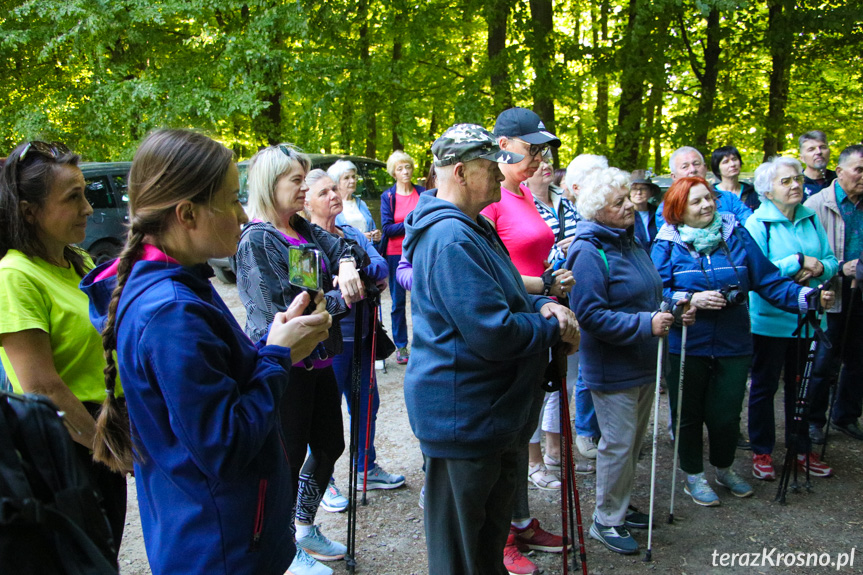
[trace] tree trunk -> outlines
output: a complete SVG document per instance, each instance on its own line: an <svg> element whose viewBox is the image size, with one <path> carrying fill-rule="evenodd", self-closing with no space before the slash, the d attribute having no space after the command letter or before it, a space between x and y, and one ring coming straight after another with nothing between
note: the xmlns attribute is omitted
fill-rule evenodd
<svg viewBox="0 0 863 575"><path fill-rule="evenodd" d="M395 81L401 78L402 43L401 36L401 31L404 24L400 6L397 5L393 7L395 11L393 23L394 35L391 68L391 76L393 80L395 94L399 87L402 83ZM392 138L392 150L403 150L404 147L399 137L398 132L400 124L399 108L400 98L396 97L390 99L392 103L390 111Z"/></svg>
<svg viewBox="0 0 863 575"><path fill-rule="evenodd" d="M554 47L551 35L553 28L553 13L551 0L530 0L531 16L533 23L533 40L531 48L531 61L536 76L533 86L534 111L538 114L549 132L555 133L556 126L555 117L554 96L556 89L552 65L554 56ZM554 160L555 165L559 165L557 148L553 148Z"/></svg>
<svg viewBox="0 0 863 575"><path fill-rule="evenodd" d="M362 23L359 30L359 47L362 73L371 74L370 59L370 44L368 20L368 6L366 0L360 0L358 7L358 16ZM363 104L366 127L365 155L370 158L375 158L376 152L377 125L376 118L375 99L370 97L364 97Z"/></svg>
<svg viewBox="0 0 863 575"><path fill-rule="evenodd" d="M614 165L627 170L631 170L637 167L639 147L639 137L643 109L644 78L646 69L639 48L642 44L641 26L635 21L639 18L638 0L630 0L627 26L622 51L621 90L614 150L612 156Z"/></svg>
<svg viewBox="0 0 863 575"><path fill-rule="evenodd" d="M788 96L791 66L794 57L793 30L787 21L789 17L789 13L793 8L793 3L788 0L768 0L768 29L766 37L771 56L772 64L769 83L769 107L765 123L764 149L764 161L784 149L785 113Z"/></svg>
<svg viewBox="0 0 863 575"><path fill-rule="evenodd" d="M701 95L697 109L693 142L695 146L703 152L707 151L708 141L717 89L717 84L719 68L719 60L721 52L720 41L720 17L719 10L715 7L708 13L706 43L704 49L704 70L700 77L701 85Z"/></svg>
<svg viewBox="0 0 863 575"><path fill-rule="evenodd" d="M498 113L511 107L513 102L508 73L508 62L506 52L507 23L510 10L509 0L489 0L485 5L488 30L487 50L489 65L490 81L494 102L494 108Z"/></svg>
<svg viewBox="0 0 863 575"><path fill-rule="evenodd" d="M346 154L351 154L352 136L353 108L352 99L346 98L343 105L340 130L341 151Z"/></svg>
<svg viewBox="0 0 863 575"><path fill-rule="evenodd" d="M609 87L608 76L602 72L597 79L597 97L595 111L595 120L597 132L597 140L603 153L607 153L609 126ZM594 49L607 46L608 38L608 22L609 0L601 0L598 16L595 9L591 11L593 23L592 28L592 37ZM597 29L597 22L600 28Z"/></svg>

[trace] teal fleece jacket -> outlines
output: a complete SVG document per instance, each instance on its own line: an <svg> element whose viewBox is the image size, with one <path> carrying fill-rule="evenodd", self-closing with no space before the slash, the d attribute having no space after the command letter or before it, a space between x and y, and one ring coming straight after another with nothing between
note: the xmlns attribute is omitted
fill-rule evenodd
<svg viewBox="0 0 863 575"><path fill-rule="evenodd" d="M782 276L793 277L800 269L798 253L817 258L824 266L824 272L820 277L810 280L808 286L815 287L834 276L838 270L838 262L829 244L825 230L814 211L800 204L796 207L793 222L781 213L772 201L766 199L744 226L767 257L779 270ZM764 336L790 338L797 326L798 315L775 308L756 292L751 290L749 296L752 333Z"/></svg>

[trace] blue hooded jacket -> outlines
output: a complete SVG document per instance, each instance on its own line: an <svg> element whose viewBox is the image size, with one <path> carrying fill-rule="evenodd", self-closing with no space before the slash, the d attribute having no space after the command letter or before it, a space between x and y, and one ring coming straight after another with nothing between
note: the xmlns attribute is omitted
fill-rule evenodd
<svg viewBox="0 0 863 575"><path fill-rule="evenodd" d="M720 289L736 285L745 297L753 290L772 305L787 312L806 311L805 296L812 288L803 288L781 274L776 266L768 260L746 229L738 225L733 214L719 213L722 220L722 242L708 255L696 253L681 239L676 226L665 224L658 233L652 249L652 258L662 278L665 297L677 301L690 293ZM743 304L735 305L729 304L719 310L697 310L695 325L688 327L686 354L694 356L711 357L732 357L752 354L752 339L750 333L750 317L746 299ZM672 353L680 354L681 330L674 326L669 335L669 348Z"/></svg>
<svg viewBox="0 0 863 575"><path fill-rule="evenodd" d="M612 392L652 383L656 376L656 356L659 339L652 335L652 316L660 307L662 296L661 280L647 253L630 230L611 228L593 221L583 220L578 223L574 240L569 250L566 266L572 270L576 283L570 295L570 305L575 313L582 331L580 350L582 376L587 388L603 392Z"/></svg>
<svg viewBox="0 0 863 575"><path fill-rule="evenodd" d="M207 265L188 267L160 262L140 261L135 264L120 299L116 315L118 367L124 386L137 460L135 470L139 508L148 560L154 575L170 573L247 574L283 574L296 554L288 519L291 515L293 487L278 420L278 408L290 369L290 350L279 346L253 345L209 282L212 271ZM91 319L98 330L103 327L116 277L95 281L107 263L88 274L80 284L91 300Z"/></svg>
<svg viewBox="0 0 863 575"><path fill-rule="evenodd" d="M483 456L511 445L526 424L535 386L540 385L550 346L559 341L559 325L556 319L545 319L538 311L552 299L528 294L521 278L496 232L482 217L473 220L453 204L436 197L436 190L421 195L417 207L405 220L404 256L413 265L412 308L414 342L404 381L406 403L412 430L419 440L423 453L431 457L463 459Z"/></svg>

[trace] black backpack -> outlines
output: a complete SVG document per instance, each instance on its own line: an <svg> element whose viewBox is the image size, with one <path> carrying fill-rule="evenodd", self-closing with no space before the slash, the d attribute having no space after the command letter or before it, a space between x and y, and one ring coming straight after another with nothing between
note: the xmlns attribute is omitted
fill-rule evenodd
<svg viewBox="0 0 863 575"><path fill-rule="evenodd" d="M41 574L97 575L118 573L110 527L98 495L91 485L87 472L76 457L71 439L55 406L46 397L0 392L0 572L11 574Z"/></svg>

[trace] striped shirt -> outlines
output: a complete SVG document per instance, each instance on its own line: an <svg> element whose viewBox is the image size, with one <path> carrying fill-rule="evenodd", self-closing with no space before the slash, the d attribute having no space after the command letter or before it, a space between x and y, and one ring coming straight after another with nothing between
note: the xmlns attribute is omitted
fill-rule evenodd
<svg viewBox="0 0 863 575"><path fill-rule="evenodd" d="M582 219L578 213L574 204L567 199L557 193L554 188L550 188L549 195L552 200L557 196L562 207L564 222L564 238L569 238L575 235L577 222ZM556 242L560 228L560 224L558 218L558 212L551 207L534 197L534 203L540 215L553 232ZM566 257L562 250L556 244L552 246L549 254L548 261L552 264L559 260L564 260Z"/></svg>

